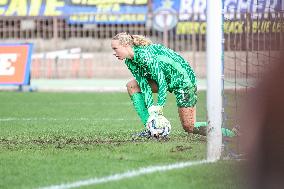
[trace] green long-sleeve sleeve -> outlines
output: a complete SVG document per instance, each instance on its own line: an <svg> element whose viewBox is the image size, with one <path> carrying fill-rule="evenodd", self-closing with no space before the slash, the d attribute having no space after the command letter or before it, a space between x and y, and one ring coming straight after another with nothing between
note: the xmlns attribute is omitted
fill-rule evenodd
<svg viewBox="0 0 284 189"><path fill-rule="evenodd" d="M135 64L131 61L125 61L126 64L128 68L131 72L137 82L138 83L145 98L145 103L147 108L148 108L154 104L151 87L150 86L146 77L144 77L144 72L142 68L141 70L141 67Z"/></svg>
<svg viewBox="0 0 284 189"><path fill-rule="evenodd" d="M157 59L155 55L154 57L152 52L144 48L137 50L136 48L134 55L134 59L133 57L134 62L138 62L141 67L143 68L144 72L144 77L152 79L157 82L158 88L158 100L157 105L163 106L164 105L166 101L167 89L167 85L164 73L159 61ZM151 102L152 98L153 98L151 93L151 96L150 94L146 96L145 95L146 103L147 107L151 107L151 104L147 102ZM143 93L143 86L140 86ZM148 92L152 93L152 91L144 91Z"/></svg>

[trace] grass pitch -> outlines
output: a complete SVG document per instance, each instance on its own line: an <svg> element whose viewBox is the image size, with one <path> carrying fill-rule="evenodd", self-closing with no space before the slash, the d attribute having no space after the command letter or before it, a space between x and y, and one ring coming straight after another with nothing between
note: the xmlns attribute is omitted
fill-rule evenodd
<svg viewBox="0 0 284 189"><path fill-rule="evenodd" d="M206 137L184 133L180 124L175 103L174 95L168 95L167 103L163 113L172 122L172 131L169 140L158 141L153 139L142 139L132 140L132 135L144 129L132 106L130 99L126 93L34 93L0 92L0 189L36 188L65 183L69 183L92 178L98 178L154 165L163 165L180 162L206 159ZM235 162L222 162L202 165L164 172L160 172L102 184L86 186L80 188L207 188L240 188L238 171L239 167ZM205 109L205 92L200 92L197 107L197 120L202 121L206 120Z"/></svg>

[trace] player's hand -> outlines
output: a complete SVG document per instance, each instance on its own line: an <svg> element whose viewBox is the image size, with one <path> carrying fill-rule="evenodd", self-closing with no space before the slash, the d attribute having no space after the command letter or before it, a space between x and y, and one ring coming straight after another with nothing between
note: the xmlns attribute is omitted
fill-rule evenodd
<svg viewBox="0 0 284 189"><path fill-rule="evenodd" d="M155 105L152 106L148 108L148 112L150 116L155 115L163 115L163 106L153 106Z"/></svg>

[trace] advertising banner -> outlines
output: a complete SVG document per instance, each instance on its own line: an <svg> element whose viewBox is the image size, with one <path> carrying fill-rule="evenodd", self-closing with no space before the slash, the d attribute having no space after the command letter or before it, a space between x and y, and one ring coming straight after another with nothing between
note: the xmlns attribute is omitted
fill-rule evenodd
<svg viewBox="0 0 284 189"><path fill-rule="evenodd" d="M69 24L145 24L149 12L153 13L153 25L156 30L161 31L165 31L175 29L177 34L204 33L206 26L206 0L120 0L0 0L0 16L56 16L65 17ZM225 26L225 33L241 33L243 30L255 32L267 32L268 28L272 27L274 32L280 32L283 26L272 19L282 17L277 14L284 9L284 0L223 0L224 4ZM245 26L242 16L246 13L252 13L252 20L254 20L250 27Z"/></svg>
<svg viewBox="0 0 284 189"><path fill-rule="evenodd" d="M143 23L146 21L147 7L147 0L0 0L0 16L61 16L66 18L69 23L80 23L93 24L91 23L116 24Z"/></svg>
<svg viewBox="0 0 284 189"><path fill-rule="evenodd" d="M13 85L26 85L29 83L31 58L32 50L32 44L0 44L0 85L4 85L8 84Z"/></svg>
<svg viewBox="0 0 284 189"><path fill-rule="evenodd" d="M244 32L259 33L257 32L266 33L270 32L277 33L284 31L283 22L279 22L283 16L284 4L284 0L224 0L224 33L232 33L239 34ZM153 0L153 14L154 12L153 24L154 28L159 31L165 31L173 29L179 35L196 33L197 34L206 34L206 0ZM249 13L251 18L247 19L246 20L245 15Z"/></svg>

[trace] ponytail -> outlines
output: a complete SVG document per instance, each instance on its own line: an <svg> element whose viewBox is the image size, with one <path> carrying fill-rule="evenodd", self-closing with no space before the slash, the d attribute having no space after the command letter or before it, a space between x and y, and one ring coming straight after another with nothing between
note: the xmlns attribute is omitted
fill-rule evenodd
<svg viewBox="0 0 284 189"><path fill-rule="evenodd" d="M120 44L123 45L129 45L133 46L131 45L138 46L147 46L153 43L152 42L150 39L149 39L141 35L131 35L124 32L125 33L120 33L113 37L112 39L115 40L119 40Z"/></svg>
<svg viewBox="0 0 284 189"><path fill-rule="evenodd" d="M147 46L153 43L152 42L150 39L149 39L141 35L132 35L133 41L133 45L136 46Z"/></svg>

